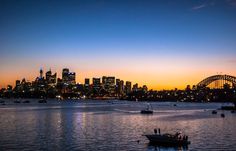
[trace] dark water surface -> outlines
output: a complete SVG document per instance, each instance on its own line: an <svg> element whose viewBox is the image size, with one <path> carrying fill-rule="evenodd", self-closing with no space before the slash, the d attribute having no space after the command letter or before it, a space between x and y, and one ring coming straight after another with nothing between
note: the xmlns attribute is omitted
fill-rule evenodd
<svg viewBox="0 0 236 151"><path fill-rule="evenodd" d="M141 115L139 111L147 106L142 102L114 101L80 101L60 102L53 100L48 100L48 104L40 104L35 100L31 100L31 103L27 104L22 103L18 104L13 103L13 100L6 100L6 105L0 105L0 150L55 150L72 151L76 150L81 151L95 151L99 150L110 151L132 151L177 150L236 150L236 113L231 113L228 111L218 111L218 115L212 115L210 111L226 104L218 103L173 103L169 102L163 103L151 103L154 110L154 115ZM148 140L141 134L153 133L153 128L161 128L162 133L166 132L173 133L177 131L181 131L189 136L191 143L187 148L156 147L148 145ZM225 118L220 118L220 113L225 113ZM137 143L138 139L141 142Z"/></svg>

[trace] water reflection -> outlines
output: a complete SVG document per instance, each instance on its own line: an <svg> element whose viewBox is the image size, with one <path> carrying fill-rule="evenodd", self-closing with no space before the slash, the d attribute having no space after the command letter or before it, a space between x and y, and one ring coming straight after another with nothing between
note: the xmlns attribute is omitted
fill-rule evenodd
<svg viewBox="0 0 236 151"><path fill-rule="evenodd" d="M213 150L217 149L222 150L236 150L236 115L229 112L225 112L226 117L222 118L218 115L211 115L211 109L219 108L219 104L191 104L189 109L188 105L179 103L176 108L170 103L152 103L155 112L152 116L141 115L139 111L143 108L143 103L127 102L115 105L97 101L91 103L54 103L46 105L36 104L31 103L26 106L22 105L6 105L0 107L0 150L72 150L107 150L122 151L130 150L141 151L145 150L149 151L158 150ZM153 128L161 128L162 133L173 133L177 131L181 131L189 136L191 143L188 147L167 147L150 145L148 140L142 135L153 133Z"/></svg>
<svg viewBox="0 0 236 151"><path fill-rule="evenodd" d="M177 146L175 147L171 146L173 147L167 146L160 146L152 144L148 144L147 147L147 151L187 151L188 150L188 146L179 147Z"/></svg>

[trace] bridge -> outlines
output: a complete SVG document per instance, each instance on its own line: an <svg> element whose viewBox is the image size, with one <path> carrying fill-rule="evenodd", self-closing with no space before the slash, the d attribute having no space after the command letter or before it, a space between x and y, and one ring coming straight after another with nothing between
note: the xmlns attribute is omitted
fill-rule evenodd
<svg viewBox="0 0 236 151"><path fill-rule="evenodd" d="M224 84L228 84L231 87L236 87L236 77L228 75L215 75L208 77L204 79L196 85L199 87L205 87L207 86L211 88L222 88L226 85Z"/></svg>

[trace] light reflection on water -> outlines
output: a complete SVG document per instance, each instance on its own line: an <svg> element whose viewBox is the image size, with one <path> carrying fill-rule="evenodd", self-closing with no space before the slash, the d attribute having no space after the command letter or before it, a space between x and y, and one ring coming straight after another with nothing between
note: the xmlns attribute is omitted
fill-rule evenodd
<svg viewBox="0 0 236 151"><path fill-rule="evenodd" d="M110 103L98 101L78 102L66 102L60 103L53 101L46 104L39 104L33 101L29 104L16 104L6 101L6 105L0 107L0 149L5 150L82 150L115 150L124 151L129 150L140 151L144 150L148 151L161 150L165 151L168 150L236 150L236 114L225 111L226 118L220 118L220 110L216 116L211 114L212 109L220 108L221 104L213 103L208 104L196 103L177 103L176 108L171 102L163 103L152 103L155 113L152 115L140 115L140 110L145 107L145 103L129 102L125 101L116 103ZM148 140L141 134L152 133L154 128L161 128L161 132L172 132L181 131L189 136L191 143L187 148L156 147L148 145Z"/></svg>

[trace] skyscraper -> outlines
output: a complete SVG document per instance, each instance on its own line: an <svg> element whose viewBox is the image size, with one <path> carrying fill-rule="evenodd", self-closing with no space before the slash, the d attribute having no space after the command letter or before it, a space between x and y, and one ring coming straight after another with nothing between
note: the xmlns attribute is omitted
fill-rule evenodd
<svg viewBox="0 0 236 151"><path fill-rule="evenodd" d="M68 68L64 68L62 71L62 80L65 86L66 85L75 85L76 83L76 73L74 72L69 72L69 69Z"/></svg>
<svg viewBox="0 0 236 151"><path fill-rule="evenodd" d="M41 67L40 72L40 77L38 78L42 79L43 77L43 71Z"/></svg>
<svg viewBox="0 0 236 151"><path fill-rule="evenodd" d="M46 72L46 80L47 84L51 85L55 85L56 83L57 74L56 73L52 75L52 74L51 70L50 70Z"/></svg>
<svg viewBox="0 0 236 151"><path fill-rule="evenodd" d="M75 85L76 83L76 73L74 72L69 72L68 75L69 80L68 78L68 84Z"/></svg>
<svg viewBox="0 0 236 151"><path fill-rule="evenodd" d="M90 79L86 78L85 77L85 82L84 86L87 87L89 87L90 83Z"/></svg>
<svg viewBox="0 0 236 151"><path fill-rule="evenodd" d="M93 78L93 89L96 89L94 90L99 91L101 87L101 83L100 80L101 82L100 78Z"/></svg>
<svg viewBox="0 0 236 151"><path fill-rule="evenodd" d="M68 84L69 78L69 69L68 68L64 68L62 71L62 80L64 84Z"/></svg>
<svg viewBox="0 0 236 151"><path fill-rule="evenodd" d="M131 85L132 85L130 81L126 81L125 89L126 93L127 94L131 92Z"/></svg>

